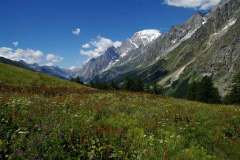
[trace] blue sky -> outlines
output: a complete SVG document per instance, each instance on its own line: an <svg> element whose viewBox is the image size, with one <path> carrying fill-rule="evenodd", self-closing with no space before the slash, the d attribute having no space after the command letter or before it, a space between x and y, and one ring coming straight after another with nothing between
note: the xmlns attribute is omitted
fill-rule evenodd
<svg viewBox="0 0 240 160"><path fill-rule="evenodd" d="M7 58L14 59L21 54L23 60L29 61L29 63L35 62L44 64L57 65L64 67L79 66L90 57L79 54L83 44L91 42L96 42L103 37L113 42L125 40L137 31L145 29L158 29L162 32L166 32L173 25L182 23L187 19L199 8L204 7L202 2L214 3L220 0L196 0L196 3L189 3L195 0L165 0L1 0L0 5L0 17L1 21L0 30L0 52L2 56L12 54ZM77 30L78 27L81 31Z"/></svg>

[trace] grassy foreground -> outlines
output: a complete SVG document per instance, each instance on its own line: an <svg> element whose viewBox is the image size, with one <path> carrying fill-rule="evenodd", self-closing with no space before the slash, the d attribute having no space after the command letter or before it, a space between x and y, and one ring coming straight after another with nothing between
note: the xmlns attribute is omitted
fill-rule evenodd
<svg viewBox="0 0 240 160"><path fill-rule="evenodd" d="M88 88L81 86L75 90L75 84L54 78L55 82L61 82L68 85L68 88L61 88L64 86L49 85L46 93L46 87L38 87L35 92L29 92L27 86L21 90L10 90L0 91L0 159L92 159L96 160L115 159L122 159L165 160L169 159L178 160L209 160L240 159L240 107L234 106L210 105L170 98L166 98L142 93L116 92L101 92L89 89L92 92L87 92ZM15 74L19 74L18 68L11 68ZM18 85L18 82L11 81L8 85ZM19 75L18 79L22 82L25 78ZM28 72L30 76L36 77L35 73ZM1 80L5 77L0 71ZM37 78L35 79L41 83L43 83L41 79ZM21 70L25 76L25 70Z"/></svg>

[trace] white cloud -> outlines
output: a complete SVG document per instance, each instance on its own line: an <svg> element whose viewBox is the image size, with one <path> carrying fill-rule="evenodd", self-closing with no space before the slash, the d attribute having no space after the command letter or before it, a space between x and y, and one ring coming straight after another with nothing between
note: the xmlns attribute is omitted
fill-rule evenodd
<svg viewBox="0 0 240 160"><path fill-rule="evenodd" d="M92 46L88 43L87 43L81 46L83 47L81 48L88 49Z"/></svg>
<svg viewBox="0 0 240 160"><path fill-rule="evenodd" d="M81 29L79 28L74 28L76 29L72 30L72 34L78 36L80 35Z"/></svg>
<svg viewBox="0 0 240 160"><path fill-rule="evenodd" d="M20 44L18 43L20 42L16 41L11 44L15 45L13 46L16 47Z"/></svg>
<svg viewBox="0 0 240 160"><path fill-rule="evenodd" d="M63 57L60 57L53 54L47 54L46 59L47 60L47 64L45 65L50 65L51 66L60 62L63 60Z"/></svg>
<svg viewBox="0 0 240 160"><path fill-rule="evenodd" d="M113 44L114 47L117 48L121 46L122 44L123 43L119 41L115 41Z"/></svg>
<svg viewBox="0 0 240 160"><path fill-rule="evenodd" d="M203 10L205 10L213 7L217 5L222 1L220 0L165 0L165 3L171 6L181 7L188 8L197 8Z"/></svg>
<svg viewBox="0 0 240 160"><path fill-rule="evenodd" d="M75 66L72 66L68 68L69 70L73 71L79 68Z"/></svg>
<svg viewBox="0 0 240 160"><path fill-rule="evenodd" d="M115 41L115 42L110 39L99 36L94 40L93 40L86 44L82 46L82 50L81 48L80 53L82 55L89 56L87 57L91 58L97 57L103 54L108 48L114 46L114 47L118 47L122 44L121 43L120 41Z"/></svg>
<svg viewBox="0 0 240 160"><path fill-rule="evenodd" d="M57 56L53 54L45 54L41 51L40 50L26 49L14 49L5 47L1 47L0 50L0 57L5 57L5 58L13 60L18 61L22 60L30 64L37 63L41 65L54 65L62 61L64 59L61 57Z"/></svg>

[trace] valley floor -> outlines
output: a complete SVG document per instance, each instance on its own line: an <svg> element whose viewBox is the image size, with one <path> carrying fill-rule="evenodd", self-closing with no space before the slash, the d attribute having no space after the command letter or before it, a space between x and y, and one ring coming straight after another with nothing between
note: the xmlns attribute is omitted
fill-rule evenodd
<svg viewBox="0 0 240 160"><path fill-rule="evenodd" d="M5 90L3 86L0 95L0 159L112 159L150 159L154 160L158 159L201 160L214 159L218 160L225 159L240 159L240 108L236 106L210 105L182 100L162 97L141 93L117 92L105 92L87 89L82 92L82 89L58 88L37 88L31 92L27 91L24 88L16 90L12 89Z"/></svg>

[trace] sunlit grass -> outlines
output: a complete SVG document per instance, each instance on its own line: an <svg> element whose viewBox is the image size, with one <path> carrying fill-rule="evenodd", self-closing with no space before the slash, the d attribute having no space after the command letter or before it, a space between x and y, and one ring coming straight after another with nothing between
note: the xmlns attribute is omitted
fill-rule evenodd
<svg viewBox="0 0 240 160"><path fill-rule="evenodd" d="M5 64L0 63L0 84L8 84L16 86L39 86L43 85L53 87L77 87L78 87L79 89L80 85L63 80L40 73L20 68Z"/></svg>
<svg viewBox="0 0 240 160"><path fill-rule="evenodd" d="M165 159L190 160L210 160L214 159L219 160L227 159L240 160L240 106L211 105L141 93L103 91L95 90L87 87L34 72L28 71L14 67L0 64L0 78L1 82L0 93L0 159L103 159L130 159L135 160L139 159L148 160Z"/></svg>
<svg viewBox="0 0 240 160"><path fill-rule="evenodd" d="M6 96L2 93L0 98L1 128L1 148L6 150L5 155L14 159L21 157L24 159L32 159L39 157L46 159L52 158L55 159L77 158L84 159L239 159L240 155L239 151L240 147L240 110L238 107L217 105L209 105L170 98L166 98L140 93L116 92L107 92L108 93L73 94L62 96L48 97L41 95L36 95L32 97L27 97L19 95L13 96Z"/></svg>

